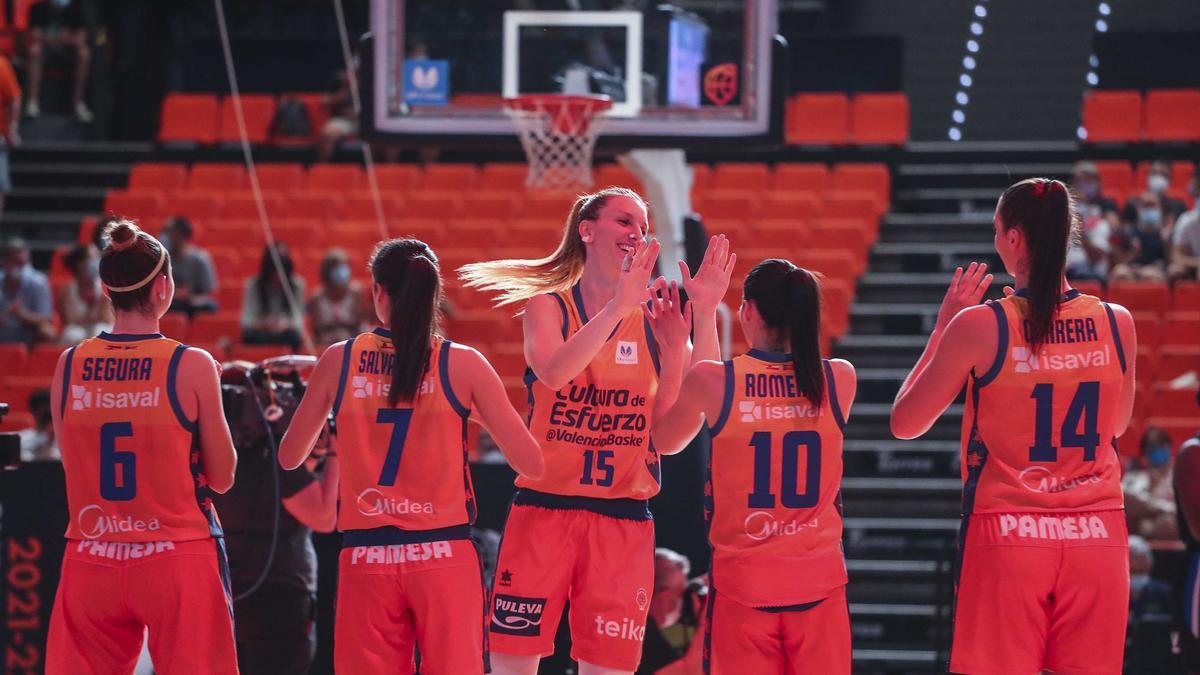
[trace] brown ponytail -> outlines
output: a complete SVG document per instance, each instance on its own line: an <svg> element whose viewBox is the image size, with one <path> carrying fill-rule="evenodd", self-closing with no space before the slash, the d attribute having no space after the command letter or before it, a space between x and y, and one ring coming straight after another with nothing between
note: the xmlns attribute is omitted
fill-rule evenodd
<svg viewBox="0 0 1200 675"><path fill-rule="evenodd" d="M999 220L1005 229L1020 228L1026 241L1029 269L1028 281L1029 321L1028 337L1030 345L1035 349L1044 343L1052 330L1052 324L1061 296L1061 284L1069 241L1077 235L1078 219L1073 200L1065 184L1057 180L1041 178L1032 178L1018 182L1006 190L1001 197L998 208Z"/></svg>
<svg viewBox="0 0 1200 675"><path fill-rule="evenodd" d="M814 274L783 259L767 259L758 264L747 274L743 288L743 296L746 302L752 302L768 327L776 331L782 337L786 334L792 356L797 388L813 406L820 406L825 396L825 377L820 351L820 283Z"/></svg>
<svg viewBox="0 0 1200 675"><path fill-rule="evenodd" d="M441 287L440 270L436 255L428 245L416 239L393 239L377 245L371 257L369 265L375 283L383 287L392 303L387 324L395 350L389 404L394 407L398 402L414 399L429 363L431 342L439 330Z"/></svg>
<svg viewBox="0 0 1200 675"><path fill-rule="evenodd" d="M541 294L569 289L581 276L586 258L586 252L579 230L580 223L586 220L596 220L609 197L622 196L630 198L645 206L645 201L635 191L619 187L609 187L592 194L580 195L576 200L565 223L561 239L555 251L544 258L528 260L510 259L467 264L459 268L458 273L466 286L488 292L500 292L495 306L502 306L524 301Z"/></svg>
<svg viewBox="0 0 1200 675"><path fill-rule="evenodd" d="M152 295L154 282L160 275L171 275L170 257L165 247L154 237L140 229L134 222L121 218L113 218L105 228L104 235L108 242L101 254L99 273L101 281L107 289L114 309L125 311L136 311L149 313L153 311Z"/></svg>

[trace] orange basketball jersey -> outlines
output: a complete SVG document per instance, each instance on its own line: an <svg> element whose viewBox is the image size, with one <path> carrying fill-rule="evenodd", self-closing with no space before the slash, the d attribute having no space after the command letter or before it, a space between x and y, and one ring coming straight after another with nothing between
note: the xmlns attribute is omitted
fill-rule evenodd
<svg viewBox="0 0 1200 675"><path fill-rule="evenodd" d="M188 541L222 535L202 468L195 422L187 419L176 395L176 376L186 346L157 334L100 334L68 350L64 365L61 400L60 446L65 469L70 519L65 537L119 542Z"/></svg>
<svg viewBox="0 0 1200 675"><path fill-rule="evenodd" d="M552 390L527 371L526 380L530 392L529 428L541 445L546 463L543 477L535 480L519 475L516 486L557 495L612 499L623 498L647 500L658 492L660 485L659 457L651 445L649 427L658 386L658 349L640 306L621 321L586 369L560 390ZM558 302L563 315L562 334L565 340L589 321L578 284L569 292L551 294Z"/></svg>
<svg viewBox="0 0 1200 675"><path fill-rule="evenodd" d="M452 343L437 336L432 343L428 367L415 399L391 407L388 401L395 353L389 331L378 328L346 342L340 379L333 408L338 435L338 449L341 460L339 530L348 531L390 527L406 530L430 530L468 525L475 519L475 502L466 453L466 426L469 410L458 401L449 382L448 363Z"/></svg>
<svg viewBox="0 0 1200 675"><path fill-rule="evenodd" d="M724 402L718 419L710 425L712 440L706 510L713 555L712 574L714 587L722 594L749 607L786 607L823 599L848 581L841 545L842 529L840 492L844 418L838 402L834 377L828 361L823 361L827 393L821 406L813 406L797 389L791 355L754 350L725 362Z"/></svg>
<svg viewBox="0 0 1200 675"><path fill-rule="evenodd" d="M1062 298L1048 340L1035 354L1026 338L1028 303L1022 292L989 305L997 320L999 344L995 360L987 373L974 375L963 420L963 513L1073 511L1094 511L1123 508L1120 462L1116 448L1115 423L1127 363L1112 309L1100 300L1073 289Z"/></svg>

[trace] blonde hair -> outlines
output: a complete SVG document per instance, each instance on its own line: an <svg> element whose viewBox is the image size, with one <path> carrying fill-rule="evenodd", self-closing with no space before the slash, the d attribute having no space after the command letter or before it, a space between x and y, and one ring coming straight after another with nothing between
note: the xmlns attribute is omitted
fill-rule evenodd
<svg viewBox="0 0 1200 675"><path fill-rule="evenodd" d="M645 206L645 200L634 191L624 187L608 187L597 192L578 196L565 223L561 240L553 253L540 259L509 259L466 264L458 269L459 276L468 287L487 292L499 292L494 305L499 307L525 301L542 294L567 290L576 283L582 274L586 258L586 251L579 230L580 223L586 220L595 220L610 196L621 196L630 198Z"/></svg>

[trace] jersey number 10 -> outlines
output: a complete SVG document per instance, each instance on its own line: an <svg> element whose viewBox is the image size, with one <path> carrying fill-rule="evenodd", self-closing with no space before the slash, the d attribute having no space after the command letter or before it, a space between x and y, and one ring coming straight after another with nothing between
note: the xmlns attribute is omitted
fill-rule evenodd
<svg viewBox="0 0 1200 675"><path fill-rule="evenodd" d="M789 431L782 436L782 450L780 500L782 507L796 509L815 507L819 499L821 459L821 437L817 431ZM773 433L758 431L751 436L750 444L754 449L754 490L748 495L748 507L753 508L775 508L776 498L772 491L772 455ZM799 472L799 453L802 446L806 449L806 479L803 493L798 492Z"/></svg>

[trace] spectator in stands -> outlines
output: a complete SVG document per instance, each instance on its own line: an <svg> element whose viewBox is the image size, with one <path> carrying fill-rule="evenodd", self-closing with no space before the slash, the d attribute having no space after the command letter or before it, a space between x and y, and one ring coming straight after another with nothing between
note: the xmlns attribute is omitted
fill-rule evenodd
<svg viewBox="0 0 1200 675"><path fill-rule="evenodd" d="M324 97L323 102L330 109L330 117L323 126L317 148L317 160L321 162L331 161L339 141L358 134L358 120L354 110L348 75L345 71L340 71L337 76L334 91Z"/></svg>
<svg viewBox="0 0 1200 675"><path fill-rule="evenodd" d="M1134 208L1132 219L1123 221L1120 229L1112 239L1112 266L1110 281L1122 281L1137 280L1158 281L1165 280L1167 257L1166 243L1171 238L1170 224L1165 221L1166 215L1161 196L1157 193L1148 191L1130 200L1129 205Z"/></svg>
<svg viewBox="0 0 1200 675"><path fill-rule="evenodd" d="M1200 172L1193 175L1189 185L1189 191L1195 201L1195 206L1177 219L1172 237L1172 247L1168 272L1169 279L1173 281L1186 280L1200 280Z"/></svg>
<svg viewBox="0 0 1200 675"><path fill-rule="evenodd" d="M218 286L215 270L210 254L205 250L192 244L195 229L186 217L177 216L170 219L165 225L160 239L170 252L172 264L172 274L176 287L176 294L170 310L185 312L191 317L198 313L215 312L219 308L213 296Z"/></svg>
<svg viewBox="0 0 1200 675"><path fill-rule="evenodd" d="M373 310L369 305L361 284L352 278L348 255L343 249L335 248L327 252L321 263L320 270L321 283L308 303L308 312L312 322L313 338L319 347L352 337L363 332Z"/></svg>
<svg viewBox="0 0 1200 675"><path fill-rule="evenodd" d="M1076 203L1081 220L1081 235L1078 240L1072 240L1066 259L1066 271L1068 278L1097 280L1103 283L1107 278L1111 234L1119 225L1116 202L1103 195L1100 176L1096 165L1089 161L1080 161L1074 166L1072 188L1077 196Z"/></svg>
<svg viewBox="0 0 1200 675"><path fill-rule="evenodd" d="M50 394L49 389L38 389L29 394L28 407L34 419L34 427L20 431L21 462L52 461L61 461L61 454L55 438L52 420Z"/></svg>
<svg viewBox="0 0 1200 675"><path fill-rule="evenodd" d="M12 188L9 160L9 150L20 145L19 123L22 95L14 70L9 60L0 54L0 216L2 216L4 207L4 196L11 192Z"/></svg>
<svg viewBox="0 0 1200 675"><path fill-rule="evenodd" d="M1158 196L1163 210L1163 222L1166 227L1170 227L1187 209L1186 203L1172 197L1168 194L1171 178L1171 167L1167 161L1161 160L1153 162L1147 175L1146 192L1152 193ZM1122 214L1122 220L1129 222L1136 222L1139 208L1131 199Z"/></svg>
<svg viewBox="0 0 1200 675"><path fill-rule="evenodd" d="M1125 474L1122 480L1122 487L1125 494L1126 512L1130 532L1153 540L1178 538L1173 481L1171 438L1162 428L1150 427L1141 437L1139 462Z"/></svg>
<svg viewBox="0 0 1200 675"><path fill-rule="evenodd" d="M96 335L102 331L111 330L114 317L111 303L102 291L99 276L99 256L97 251L89 245L76 245L64 259L64 263L74 276L59 294L57 306L62 329L60 340L64 343L72 344Z"/></svg>
<svg viewBox="0 0 1200 675"><path fill-rule="evenodd" d="M294 265L286 244L277 242L275 248L284 272L284 280L280 278L273 261L270 246L265 247L261 260L259 274L248 281L245 291L241 321L243 332L242 341L247 344L289 344L294 351L299 351L302 341L304 290L304 280L294 273ZM290 304L288 293L295 302L294 306Z"/></svg>
<svg viewBox="0 0 1200 675"><path fill-rule="evenodd" d="M90 71L91 57L81 0L42 0L29 7L28 59L27 64L26 83L30 93L25 113L32 118L40 116L39 100L45 53L49 47L74 51L75 61L72 95L72 111L79 122L88 123L95 119L84 100Z"/></svg>
<svg viewBox="0 0 1200 675"><path fill-rule="evenodd" d="M655 551L655 577L653 593L650 602L641 664L637 670L639 674L661 673L665 669L680 675L702 672L699 645L702 641L694 640L700 629L699 617L703 615L703 583L689 582L688 577L691 567L689 559L671 549L659 548Z"/></svg>
<svg viewBox="0 0 1200 675"><path fill-rule="evenodd" d="M30 263L30 250L22 240L13 238L0 248L0 257L3 261L3 274L0 278L0 343L30 343L53 340L55 336L52 313L53 309L50 287L45 275L33 269Z"/></svg>
<svg viewBox="0 0 1200 675"><path fill-rule="evenodd" d="M1177 672L1171 666L1173 612L1176 602L1170 584L1151 575L1154 558L1150 544L1142 537L1132 534L1129 538L1130 597L1129 622L1127 632L1125 666L1123 672L1144 675L1164 674Z"/></svg>

